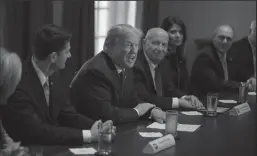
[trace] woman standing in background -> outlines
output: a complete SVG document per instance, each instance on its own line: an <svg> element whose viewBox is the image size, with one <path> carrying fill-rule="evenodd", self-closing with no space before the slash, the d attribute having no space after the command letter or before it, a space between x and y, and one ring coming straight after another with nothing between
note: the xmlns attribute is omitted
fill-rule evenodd
<svg viewBox="0 0 257 156"><path fill-rule="evenodd" d="M185 95L189 93L189 77L188 71L186 65L186 59L185 61L184 55L185 43L187 39L186 28L184 22L180 19L176 17L167 16L162 22L161 27L161 28L167 31L169 35L169 39L168 52L165 58L162 62L162 66L161 71L162 69L163 86L171 86L166 84L169 83L173 83L173 84L180 94L175 96L181 96ZM169 88L164 88L164 92L168 90L169 92Z"/></svg>

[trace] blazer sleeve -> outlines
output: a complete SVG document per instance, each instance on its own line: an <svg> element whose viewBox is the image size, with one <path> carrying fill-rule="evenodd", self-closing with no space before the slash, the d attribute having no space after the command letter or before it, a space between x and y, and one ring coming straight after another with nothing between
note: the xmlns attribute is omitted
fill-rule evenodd
<svg viewBox="0 0 257 156"><path fill-rule="evenodd" d="M70 103L71 102L67 102L62 105L60 113L58 117L58 120L61 125L64 126L70 127L78 129L90 129L91 127L94 123L95 122L91 119L78 113L77 112L74 108Z"/></svg>
<svg viewBox="0 0 257 156"><path fill-rule="evenodd" d="M138 97L144 101L154 104L158 107L159 107L164 110L171 109L172 109L173 98L171 97L164 97L158 96L155 94L154 94L147 90L146 81L144 75L140 69L136 67L135 66L134 71L135 76L134 79L135 87L137 91Z"/></svg>
<svg viewBox="0 0 257 156"><path fill-rule="evenodd" d="M192 77L195 84L200 88L207 91L218 91L216 92L223 91L228 91L232 89L236 89L239 87L240 83L233 81L228 80L228 81L225 80L217 75L218 74L214 71L213 66L212 60L205 54L199 54L201 55L197 58L193 67L192 73Z"/></svg>
<svg viewBox="0 0 257 156"><path fill-rule="evenodd" d="M185 95L184 91L182 91L176 88L175 85L173 81L173 74L171 73L176 73L172 71L174 70L169 67L172 65L170 65L168 60L164 59L161 63L160 65L162 80L164 95L166 97L181 97ZM177 74L176 76L178 76Z"/></svg>
<svg viewBox="0 0 257 156"><path fill-rule="evenodd" d="M113 105L116 102L113 100L120 100L115 98L114 94L119 94L113 91L113 86L97 71L89 70L76 80L71 89L73 101L76 100L76 107L77 111L82 114L90 117L96 120L100 119L105 120L112 120L116 124L126 123L138 120L138 113L132 108L134 107L125 108Z"/></svg>
<svg viewBox="0 0 257 156"><path fill-rule="evenodd" d="M46 145L79 145L83 144L82 130L59 126L51 125L42 120L39 116L38 111L34 108L38 106L33 105L28 94L21 90L17 90L11 97L8 101L8 104L2 112L3 118L3 124L6 129L7 133L16 141L21 141L25 145L37 144Z"/></svg>

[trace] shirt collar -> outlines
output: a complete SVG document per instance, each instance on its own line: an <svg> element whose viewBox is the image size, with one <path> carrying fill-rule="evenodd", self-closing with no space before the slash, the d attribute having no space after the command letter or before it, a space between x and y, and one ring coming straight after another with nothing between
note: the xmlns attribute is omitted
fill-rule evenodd
<svg viewBox="0 0 257 156"><path fill-rule="evenodd" d="M145 57L151 70L156 70L154 69L158 66L154 64L149 58L146 54L144 51L144 53Z"/></svg>
<svg viewBox="0 0 257 156"><path fill-rule="evenodd" d="M48 82L48 77L45 76L45 75L42 71L37 65L35 62L34 58L35 59L32 55L31 61L34 68L38 76L42 86L46 83L47 80Z"/></svg>
<svg viewBox="0 0 257 156"><path fill-rule="evenodd" d="M119 75L122 71L126 70L121 68L113 61L112 61L115 66L116 70L118 73Z"/></svg>
<svg viewBox="0 0 257 156"><path fill-rule="evenodd" d="M220 59L223 59L224 56L226 60L226 57L227 53L223 54L222 53L222 52L217 51L217 53Z"/></svg>

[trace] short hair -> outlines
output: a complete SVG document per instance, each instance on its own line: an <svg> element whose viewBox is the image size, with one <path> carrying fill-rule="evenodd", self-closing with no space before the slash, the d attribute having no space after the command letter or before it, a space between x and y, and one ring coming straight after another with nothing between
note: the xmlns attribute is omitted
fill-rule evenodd
<svg viewBox="0 0 257 156"><path fill-rule="evenodd" d="M35 57L39 60L43 60L47 58L47 56L53 52L55 52L59 53L71 39L72 35L70 32L56 25L52 24L47 24L37 30L34 40L33 45L33 52Z"/></svg>
<svg viewBox="0 0 257 156"><path fill-rule="evenodd" d="M186 27L184 23L179 17L175 17L167 16L162 22L160 27L166 31L168 32L171 27L175 24L179 25L180 26L182 30L183 38L182 45L184 45L187 39L187 36Z"/></svg>
<svg viewBox="0 0 257 156"><path fill-rule="evenodd" d="M112 26L110 30L107 32L107 36L104 43L103 49L107 52L107 51L111 44L112 45L119 39L129 34L129 33L133 33L139 37L139 39L142 39L143 35L143 32L141 30L134 27L128 24L119 24L117 25Z"/></svg>
<svg viewBox="0 0 257 156"><path fill-rule="evenodd" d="M156 35L156 33L162 33L162 34L167 36L168 38L168 34L167 31L166 31L163 29L159 27L154 27L156 28L152 28L148 30L145 36L145 39L147 39L151 37Z"/></svg>
<svg viewBox="0 0 257 156"><path fill-rule="evenodd" d="M213 38L216 36L221 27L227 27L231 29L233 33L233 37L235 32L234 29L231 25L225 24L221 24L223 25L218 25L213 33Z"/></svg>
<svg viewBox="0 0 257 156"><path fill-rule="evenodd" d="M12 52L12 53L9 52L5 49L0 47L0 102L6 102L6 101L8 97L16 87L20 80L21 76L22 68L22 64L20 59L18 55L17 54Z"/></svg>

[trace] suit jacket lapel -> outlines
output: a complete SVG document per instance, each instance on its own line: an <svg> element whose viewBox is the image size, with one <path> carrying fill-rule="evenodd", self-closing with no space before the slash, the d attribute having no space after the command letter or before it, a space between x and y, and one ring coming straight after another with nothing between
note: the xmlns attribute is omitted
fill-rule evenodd
<svg viewBox="0 0 257 156"><path fill-rule="evenodd" d="M215 47L214 46L213 44L211 47L211 52L213 56L212 59L213 57L213 61L215 64L215 66L220 74L223 74L221 75L225 78L224 72L223 68L222 63L217 53L217 51Z"/></svg>
<svg viewBox="0 0 257 156"><path fill-rule="evenodd" d="M120 82L120 78L116 68L113 62L110 57L107 54L103 53L105 54L105 58L107 65L108 66L109 66L110 74L108 74L109 72L105 72L107 77L110 81L115 87L116 89L119 93L120 95L121 93L121 91L122 87Z"/></svg>
<svg viewBox="0 0 257 156"><path fill-rule="evenodd" d="M38 107L38 111L39 109L44 117L45 116L50 120L49 108L48 107L45 97L44 91L40 81L36 72L30 60L32 59L28 60L27 69L29 69L22 74L25 74L27 77L27 82L25 84L28 86L24 86L25 89L28 88L28 92L32 94L34 98L36 107Z"/></svg>
<svg viewBox="0 0 257 156"><path fill-rule="evenodd" d="M146 78L150 78L145 80L150 80L150 82L148 81L147 83L151 90L157 91L156 90L154 86L154 81L152 77L152 75L150 69L150 68L146 59L143 51L141 51L138 53L139 57L140 58L138 58L141 63L142 67L143 67L142 71L144 72Z"/></svg>

